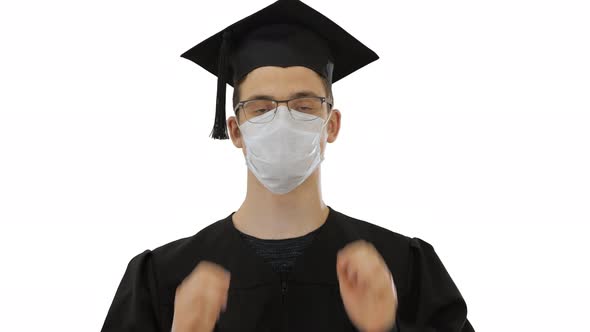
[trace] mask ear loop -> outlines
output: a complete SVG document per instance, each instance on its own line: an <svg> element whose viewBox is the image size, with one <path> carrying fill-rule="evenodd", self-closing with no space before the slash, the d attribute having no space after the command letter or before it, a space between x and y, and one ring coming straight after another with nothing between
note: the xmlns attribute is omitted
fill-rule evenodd
<svg viewBox="0 0 590 332"><path fill-rule="evenodd" d="M248 121L245 117L245 114L241 114L244 116L244 119L240 119L242 120L242 124L239 123L240 121L238 113L240 109L240 107L236 108L238 109L234 109L234 112L237 126L240 133L240 137L244 146L245 146L246 152L247 154L248 152L248 144L246 143L246 139L242 129L243 126L248 123Z"/></svg>
<svg viewBox="0 0 590 332"><path fill-rule="evenodd" d="M323 124L320 131L320 137L322 137L324 133L324 129L328 123L330 119L333 112L333 109L331 109L327 118ZM324 158L324 154L327 142L327 132L326 135L325 140L321 140L322 142L320 142L320 151L321 149L321 143L323 142L324 144L324 151L321 151L321 159L323 162Z"/></svg>
<svg viewBox="0 0 590 332"><path fill-rule="evenodd" d="M328 123L330 119L333 112L333 109L329 111L329 114L327 118L324 122L321 128L321 132L323 133L323 129L325 128Z"/></svg>

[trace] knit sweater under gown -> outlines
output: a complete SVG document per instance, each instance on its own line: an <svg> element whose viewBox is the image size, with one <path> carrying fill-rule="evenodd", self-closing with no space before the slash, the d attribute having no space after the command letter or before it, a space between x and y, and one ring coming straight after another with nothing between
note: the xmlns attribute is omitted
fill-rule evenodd
<svg viewBox="0 0 590 332"><path fill-rule="evenodd" d="M273 270L278 273L282 273L289 272L294 264L296 258L303 253L304 249L309 246L315 236L325 223L322 224L322 225L313 231L305 235L293 238L279 239L262 239L249 235L238 230L238 231L241 236L255 251L258 255L262 257L265 261L271 265Z"/></svg>

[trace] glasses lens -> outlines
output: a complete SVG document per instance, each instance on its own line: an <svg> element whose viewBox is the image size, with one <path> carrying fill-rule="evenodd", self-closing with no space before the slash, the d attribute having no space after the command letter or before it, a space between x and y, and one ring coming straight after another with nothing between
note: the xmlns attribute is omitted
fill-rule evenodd
<svg viewBox="0 0 590 332"><path fill-rule="evenodd" d="M272 111L276 108L275 102L271 100L259 99L247 101L243 105L243 111L247 120L251 122L258 123L262 123L271 121L274 116Z"/></svg>
<svg viewBox="0 0 590 332"><path fill-rule="evenodd" d="M305 121L312 120L316 119L321 116L323 111L325 107L322 102L320 98L310 97L302 97L290 101L288 106L291 110L291 113L294 119L299 120Z"/></svg>

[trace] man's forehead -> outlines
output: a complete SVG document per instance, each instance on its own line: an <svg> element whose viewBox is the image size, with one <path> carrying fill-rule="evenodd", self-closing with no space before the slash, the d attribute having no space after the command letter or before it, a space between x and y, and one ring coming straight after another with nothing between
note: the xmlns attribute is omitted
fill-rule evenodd
<svg viewBox="0 0 590 332"><path fill-rule="evenodd" d="M262 79L272 77L276 78L297 79L301 79L313 81L319 81L323 78L314 70L304 66L262 66L254 69L247 74L245 76L243 81L250 80Z"/></svg>
<svg viewBox="0 0 590 332"><path fill-rule="evenodd" d="M313 96L315 97L323 95L319 92L307 89L305 90L299 90L290 92L281 95L269 93L254 93L246 95L245 100L256 99L272 99L276 100L286 98L288 99L302 97L308 97Z"/></svg>
<svg viewBox="0 0 590 332"><path fill-rule="evenodd" d="M324 87L321 76L309 68L301 66L278 67L276 66L263 66L255 69L246 75L244 81L239 85L242 92L243 100L259 98L270 99L277 99L292 98L308 96L323 96L324 92Z"/></svg>

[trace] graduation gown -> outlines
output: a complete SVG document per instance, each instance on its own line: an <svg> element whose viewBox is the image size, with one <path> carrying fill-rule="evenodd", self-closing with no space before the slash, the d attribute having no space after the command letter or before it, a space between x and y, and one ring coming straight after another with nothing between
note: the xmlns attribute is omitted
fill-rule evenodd
<svg viewBox="0 0 590 332"><path fill-rule="evenodd" d="M102 332L140 331L147 332L171 332L176 288L201 260L213 261L231 272L226 311L221 313L214 332L287 331L358 331L348 317L340 295L336 267L337 251L354 240L363 239L372 243L382 256L392 274L398 295L396 322L390 332L444 332L470 332L474 330L467 318L467 308L463 297L431 245L418 237L410 238L368 222L350 217L327 206L330 210L325 224L302 254L296 258L294 266L287 274L274 272L270 264L263 260L240 236L232 221L233 212L228 216L211 224L192 236L171 242L152 250L147 249L131 259L116 291L102 328Z"/></svg>

